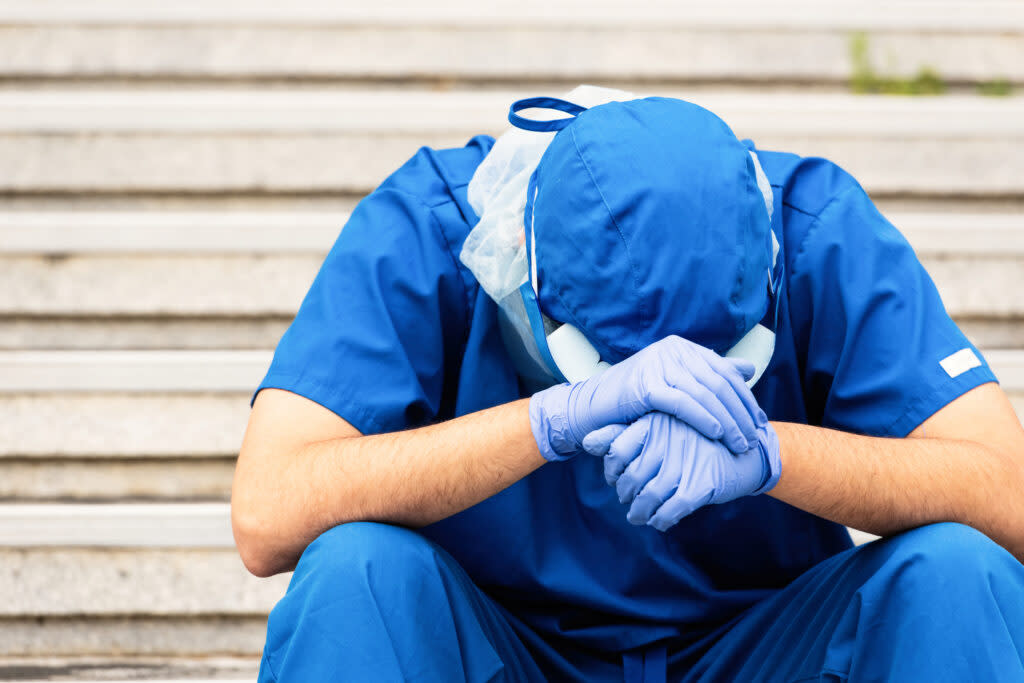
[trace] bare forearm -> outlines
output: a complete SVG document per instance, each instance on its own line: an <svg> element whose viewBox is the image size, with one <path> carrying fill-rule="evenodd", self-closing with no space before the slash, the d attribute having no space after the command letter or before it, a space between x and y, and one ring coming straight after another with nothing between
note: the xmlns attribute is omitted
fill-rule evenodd
<svg viewBox="0 0 1024 683"><path fill-rule="evenodd" d="M1024 505L1019 494L1024 479L1019 461L1011 454L971 441L936 438L887 439L861 436L817 427L787 423L773 423L781 443L782 477L770 495L816 515L875 534L886 535L929 523L951 521L976 527L1020 557L1024 557Z"/></svg>
<svg viewBox="0 0 1024 683"><path fill-rule="evenodd" d="M256 556L249 567L257 573L270 574L292 568L305 547L322 532L341 523L355 521L378 521L410 526L423 526L459 512L495 494L529 474L545 462L538 451L530 429L527 400L521 400L427 427L389 434L337 438L306 444L295 452L274 454L269 467L266 460L258 467L247 467L240 459L233 496L236 536L247 535ZM238 520L248 509L247 521Z"/></svg>
<svg viewBox="0 0 1024 683"><path fill-rule="evenodd" d="M324 496L323 507L330 511L327 521L330 525L353 520L388 522L410 526L426 525L461 511L501 491L544 464L531 433L528 415L528 400L521 400L428 427L402 432L356 438L348 441L313 444L307 453L312 463L330 483L317 489L330 492ZM331 500L341 496L348 497L343 506L331 505Z"/></svg>

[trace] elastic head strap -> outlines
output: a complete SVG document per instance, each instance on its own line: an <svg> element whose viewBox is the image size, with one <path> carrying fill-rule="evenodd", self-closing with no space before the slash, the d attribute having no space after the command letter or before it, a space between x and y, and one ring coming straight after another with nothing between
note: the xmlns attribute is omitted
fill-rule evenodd
<svg viewBox="0 0 1024 683"><path fill-rule="evenodd" d="M520 294L522 298L536 346L545 365L559 383L563 383L567 380L553 357L549 348L542 315L536 294L530 282L525 282L520 288Z"/></svg>
<svg viewBox="0 0 1024 683"><path fill-rule="evenodd" d="M560 131L572 122L575 116L583 112L587 108L558 98L548 97L533 97L519 100L513 103L509 111L508 120L512 125L525 130L535 132L551 132ZM529 108L548 109L564 112L571 115L571 117L542 121L530 119L520 116L518 112Z"/></svg>

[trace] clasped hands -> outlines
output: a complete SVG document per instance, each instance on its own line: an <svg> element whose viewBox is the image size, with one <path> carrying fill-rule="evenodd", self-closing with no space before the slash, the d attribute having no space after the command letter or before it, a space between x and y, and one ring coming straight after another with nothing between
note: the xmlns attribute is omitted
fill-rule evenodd
<svg viewBox="0 0 1024 683"><path fill-rule="evenodd" d="M743 496L764 493L776 485L782 468L777 436L746 384L755 370L749 361L722 357L710 350L675 335L658 341L597 376L575 384L562 384L540 392L531 398L529 411L532 431L542 455L549 461L567 460L582 450L603 459L606 482L616 489L620 502L630 506L626 518L635 525L647 524L663 532L703 505L729 502Z"/></svg>

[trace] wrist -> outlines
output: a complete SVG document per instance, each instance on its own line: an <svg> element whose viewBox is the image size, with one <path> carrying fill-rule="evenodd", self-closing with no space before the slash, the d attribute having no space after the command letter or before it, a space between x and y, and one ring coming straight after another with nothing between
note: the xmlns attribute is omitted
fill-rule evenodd
<svg viewBox="0 0 1024 683"><path fill-rule="evenodd" d="M580 443L570 426L569 412L571 408L573 385L561 384L534 394L529 400L529 415L531 430L541 455L549 462L558 462L566 460L574 456L580 448Z"/></svg>
<svg viewBox="0 0 1024 683"><path fill-rule="evenodd" d="M781 460L780 445L777 433L770 422L758 429L758 440L757 447L761 455L764 474L762 481L758 487L751 495L757 495L771 491L778 483L781 476L782 465Z"/></svg>

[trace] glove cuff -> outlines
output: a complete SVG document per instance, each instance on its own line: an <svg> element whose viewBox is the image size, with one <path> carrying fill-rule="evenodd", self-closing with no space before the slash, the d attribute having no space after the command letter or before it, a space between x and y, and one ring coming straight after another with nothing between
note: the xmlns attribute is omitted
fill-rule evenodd
<svg viewBox="0 0 1024 683"><path fill-rule="evenodd" d="M580 445L575 439L569 426L568 413L571 385L563 384L546 389L533 395L530 400L529 411L531 430L541 455L550 462L558 462L570 459L578 452Z"/></svg>
<svg viewBox="0 0 1024 683"><path fill-rule="evenodd" d="M758 495L771 491L777 484L781 476L782 463L781 465L780 447L777 435L772 425L769 423L759 430L758 448L761 455L765 474L761 485L750 495Z"/></svg>

